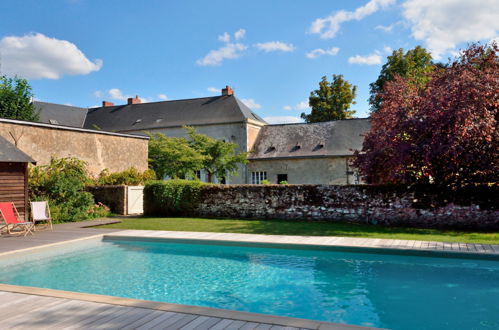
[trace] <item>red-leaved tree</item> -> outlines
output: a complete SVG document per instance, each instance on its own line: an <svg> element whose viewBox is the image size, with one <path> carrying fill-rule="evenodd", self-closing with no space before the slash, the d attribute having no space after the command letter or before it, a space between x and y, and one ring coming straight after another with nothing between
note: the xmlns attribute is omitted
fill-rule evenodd
<svg viewBox="0 0 499 330"><path fill-rule="evenodd" d="M496 43L489 45L473 44L446 68L442 68L432 72L427 84L423 88L411 83L409 78L397 77L385 85L382 92L383 104L379 111L371 115L371 131L365 137L362 151L358 152L354 164L368 183L432 183L451 186L462 186L468 184L499 183L499 49Z"/></svg>

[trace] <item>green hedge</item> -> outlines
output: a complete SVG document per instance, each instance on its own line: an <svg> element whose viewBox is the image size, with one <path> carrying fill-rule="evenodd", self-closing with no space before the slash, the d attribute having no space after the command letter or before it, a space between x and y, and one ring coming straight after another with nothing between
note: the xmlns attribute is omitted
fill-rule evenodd
<svg viewBox="0 0 499 330"><path fill-rule="evenodd" d="M144 215L165 216L180 216L189 214L189 212L199 199L202 188L205 184L199 181L184 180L178 179L172 179L174 180L162 181L155 181L147 183L144 188Z"/></svg>

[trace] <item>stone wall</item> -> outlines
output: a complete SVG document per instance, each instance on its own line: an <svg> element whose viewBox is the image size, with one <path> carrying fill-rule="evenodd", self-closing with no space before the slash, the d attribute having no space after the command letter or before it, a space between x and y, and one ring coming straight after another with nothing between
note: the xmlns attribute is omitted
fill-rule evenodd
<svg viewBox="0 0 499 330"><path fill-rule="evenodd" d="M287 175L287 182L290 184L327 184L331 185L356 184L359 180L352 168L348 165L351 157L338 157L308 158L296 158L268 160L251 160L248 166L249 172L263 171L267 173L267 178L270 183L275 184L279 183L277 178L279 174L283 174Z"/></svg>
<svg viewBox="0 0 499 330"><path fill-rule="evenodd" d="M148 139L143 137L121 134L88 130L28 122L0 119L0 135L17 146L21 150L37 161L37 165L44 165L49 163L51 157L61 158L68 157L75 157L87 162L89 171L94 175L98 175L105 167L111 172L123 171L133 166L140 171L145 171L148 167Z"/></svg>
<svg viewBox="0 0 499 330"><path fill-rule="evenodd" d="M312 185L208 185L203 188L200 199L193 209L186 212L188 216L268 219L340 221L359 223L430 228L495 229L499 229L499 187L476 187L454 191L428 186L407 187L403 186L378 186L358 185L352 186Z"/></svg>
<svg viewBox="0 0 499 330"><path fill-rule="evenodd" d="M87 187L87 191L91 193L94 197L96 203L101 203L109 207L112 213L123 215L127 215L127 186L123 185L109 185L105 186L97 186Z"/></svg>

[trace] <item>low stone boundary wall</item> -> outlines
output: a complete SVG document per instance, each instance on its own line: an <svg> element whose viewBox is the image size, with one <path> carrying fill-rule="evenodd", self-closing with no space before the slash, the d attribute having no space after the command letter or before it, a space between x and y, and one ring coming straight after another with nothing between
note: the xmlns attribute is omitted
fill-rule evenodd
<svg viewBox="0 0 499 330"><path fill-rule="evenodd" d="M94 197L96 203L102 203L110 208L111 212L121 215L127 215L127 185L108 185L106 186L97 186L87 187L87 191L91 193Z"/></svg>
<svg viewBox="0 0 499 330"><path fill-rule="evenodd" d="M374 186L366 185L344 186L320 185L208 185L203 186L198 200L190 210L185 210L185 216L268 219L342 221L361 223L433 228L492 229L499 229L499 187L472 187L456 191L430 186Z"/></svg>

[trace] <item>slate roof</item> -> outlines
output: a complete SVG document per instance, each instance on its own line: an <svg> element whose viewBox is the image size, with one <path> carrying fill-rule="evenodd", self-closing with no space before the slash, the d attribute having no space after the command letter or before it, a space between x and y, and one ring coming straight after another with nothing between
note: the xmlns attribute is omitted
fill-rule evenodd
<svg viewBox="0 0 499 330"><path fill-rule="evenodd" d="M19 149L13 144L4 138L5 137L0 136L0 162L24 162L35 163L37 162L28 155Z"/></svg>
<svg viewBox="0 0 499 330"><path fill-rule="evenodd" d="M123 132L128 131L143 130L166 127L173 127L187 125L198 125L213 124L233 122L243 122L250 119L265 123L265 121L235 97L236 96L221 96L147 103L94 108L89 109L84 126L86 128L98 128L103 130Z"/></svg>
<svg viewBox="0 0 499 330"><path fill-rule="evenodd" d="M44 102L34 101L33 103L40 116L40 122L50 124L74 127L83 128L88 109L84 108Z"/></svg>
<svg viewBox="0 0 499 330"><path fill-rule="evenodd" d="M370 122L366 117L361 119L351 119L309 124L292 124L270 125L262 127L255 143L254 150L249 157L250 160L267 160L272 159L295 158L325 157L334 156L345 156L352 155L354 150L361 150L363 141L363 136L370 130Z"/></svg>

